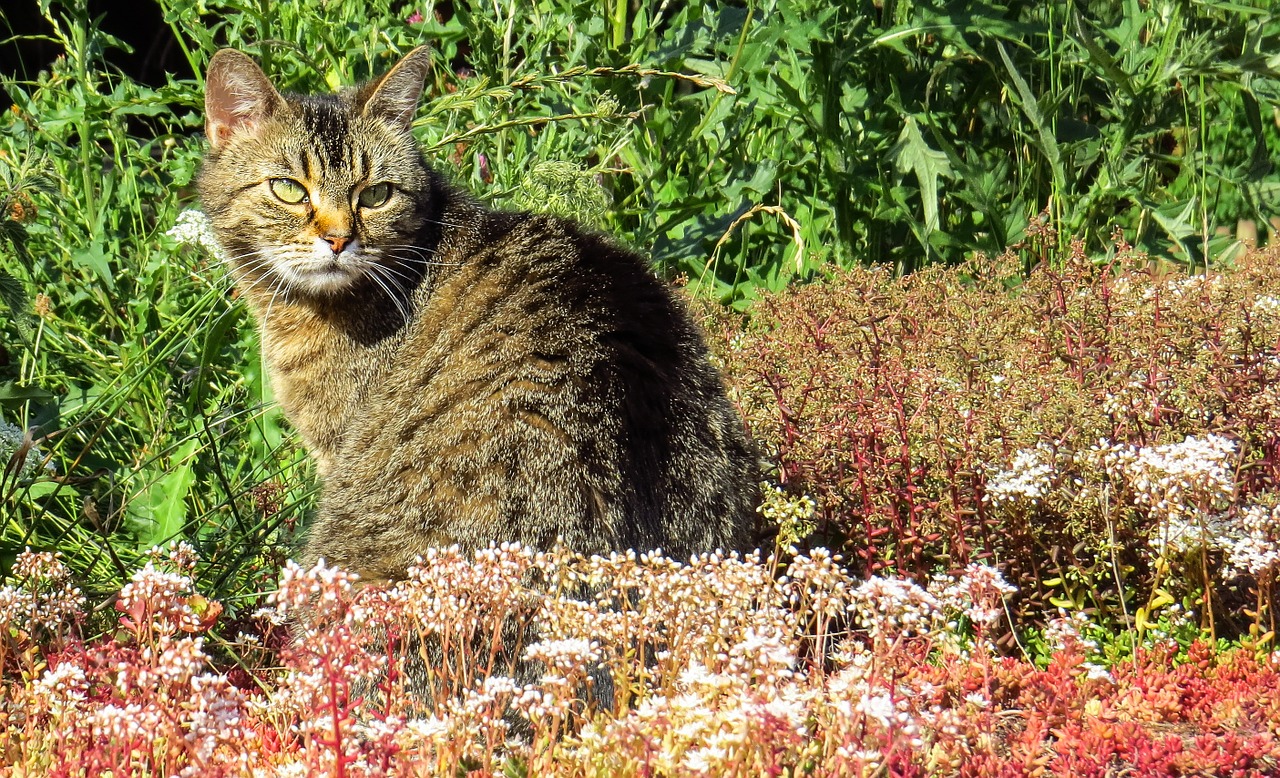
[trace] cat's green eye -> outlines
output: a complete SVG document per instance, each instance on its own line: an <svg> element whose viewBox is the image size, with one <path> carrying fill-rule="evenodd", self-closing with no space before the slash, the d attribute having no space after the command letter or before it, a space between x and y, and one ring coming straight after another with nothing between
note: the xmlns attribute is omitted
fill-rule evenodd
<svg viewBox="0 0 1280 778"><path fill-rule="evenodd" d="M389 183L382 182L368 186L361 190L357 198L359 206L367 208L376 208L386 203L390 197L391 191L391 187Z"/></svg>
<svg viewBox="0 0 1280 778"><path fill-rule="evenodd" d="M274 178L269 181L270 190L280 200L288 204L298 204L308 201L308 194L306 188L300 183L292 179L282 178Z"/></svg>

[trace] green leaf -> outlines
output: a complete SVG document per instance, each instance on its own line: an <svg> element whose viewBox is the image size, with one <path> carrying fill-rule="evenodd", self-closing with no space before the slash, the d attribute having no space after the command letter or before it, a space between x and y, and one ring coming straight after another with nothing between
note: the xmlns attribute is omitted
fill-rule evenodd
<svg viewBox="0 0 1280 778"><path fill-rule="evenodd" d="M1077 40L1085 49L1091 62L1100 69L1116 84L1121 88L1130 99L1137 100L1137 93L1128 74L1123 71L1116 62L1095 40L1089 30L1085 21L1078 8L1072 7L1072 20L1075 28Z"/></svg>
<svg viewBox="0 0 1280 778"><path fill-rule="evenodd" d="M1162 208L1150 208L1151 215L1172 241L1179 243L1191 236L1198 234L1198 230L1191 221L1197 207L1198 198L1193 196L1190 200L1180 206L1176 204Z"/></svg>
<svg viewBox="0 0 1280 778"><path fill-rule="evenodd" d="M21 403L29 400L42 401L49 401L55 399L54 395L47 391L34 386L20 386L14 381L0 383L0 403Z"/></svg>
<svg viewBox="0 0 1280 778"><path fill-rule="evenodd" d="M165 115L171 111L170 107L161 103L135 102L120 105L112 108L111 110L113 114L118 116L123 115L128 116L132 115L153 117Z"/></svg>
<svg viewBox="0 0 1280 778"><path fill-rule="evenodd" d="M1014 85L1014 92L1011 96L1035 129L1040 142L1040 150L1050 165L1058 193L1066 191L1065 180L1060 159L1061 155L1053 132L1040 112L1036 97L1017 69L1002 42L997 41L996 45L1006 69Z"/></svg>
<svg viewBox="0 0 1280 778"><path fill-rule="evenodd" d="M165 542L180 535L186 521L186 498L195 478L193 469L194 457L198 444L197 440L189 440L177 449L170 459L170 469L163 471L153 468L145 469L141 475L147 482L142 491L131 499L126 508L126 512L137 535L140 549L146 549Z"/></svg>
<svg viewBox="0 0 1280 778"><path fill-rule="evenodd" d="M1248 181L1258 181L1269 175L1273 167L1266 141L1266 135L1264 131L1258 102L1250 91L1244 91L1241 95L1247 123L1254 141L1254 146L1250 160L1247 175Z"/></svg>
<svg viewBox="0 0 1280 778"><path fill-rule="evenodd" d="M18 279L1 269L0 270L0 303L7 307L12 315L16 317L24 316L29 311L29 304L25 288Z"/></svg>
<svg viewBox="0 0 1280 778"><path fill-rule="evenodd" d="M56 493L66 497L78 497L78 492L73 488L54 480L39 480L29 485L24 492L26 497L30 499L35 499L49 496Z"/></svg>
<svg viewBox="0 0 1280 778"><path fill-rule="evenodd" d="M72 253L71 258L76 265L92 271L98 278L104 282L108 289L114 291L115 287L113 274L110 265L109 259L105 253L100 242L95 241L89 246Z"/></svg>
<svg viewBox="0 0 1280 778"><path fill-rule="evenodd" d="M901 174L913 173L919 184L924 213L924 224L927 233L937 230L939 225L938 188L937 183L939 177L951 177L953 173L950 163L944 153L930 146L921 133L919 124L914 116L908 116L896 142L887 155Z"/></svg>

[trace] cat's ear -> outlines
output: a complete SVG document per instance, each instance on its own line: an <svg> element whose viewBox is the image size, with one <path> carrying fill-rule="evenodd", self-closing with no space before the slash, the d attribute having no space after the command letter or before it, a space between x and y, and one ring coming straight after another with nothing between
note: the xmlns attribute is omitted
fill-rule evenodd
<svg viewBox="0 0 1280 778"><path fill-rule="evenodd" d="M366 116L375 116L407 129L411 124L424 88L424 83L431 69L430 46L424 45L414 49L407 54L385 75L362 88L357 97L357 104L362 106L362 113Z"/></svg>
<svg viewBox="0 0 1280 778"><path fill-rule="evenodd" d="M284 104L283 99L256 63L245 54L231 49L221 49L210 60L206 76L205 104L206 108L206 134L212 148L219 149L236 132L250 130L267 118Z"/></svg>

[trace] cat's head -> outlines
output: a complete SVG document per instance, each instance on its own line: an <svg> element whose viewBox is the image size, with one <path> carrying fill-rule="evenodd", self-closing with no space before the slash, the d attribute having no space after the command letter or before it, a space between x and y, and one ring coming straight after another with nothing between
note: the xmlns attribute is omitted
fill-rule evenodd
<svg viewBox="0 0 1280 778"><path fill-rule="evenodd" d="M199 178L200 195L219 241L230 257L239 285L289 297L326 298L362 288L405 291L422 276L427 254L415 240L428 222L432 181L409 128L431 63L426 46L411 51L380 79L336 95L298 96L279 93L252 59L237 50L220 50L211 59L206 78L206 132L210 147Z"/></svg>

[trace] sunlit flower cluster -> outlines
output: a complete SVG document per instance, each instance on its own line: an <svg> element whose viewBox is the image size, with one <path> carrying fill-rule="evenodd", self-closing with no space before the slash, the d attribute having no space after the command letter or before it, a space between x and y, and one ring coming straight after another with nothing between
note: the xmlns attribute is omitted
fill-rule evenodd
<svg viewBox="0 0 1280 778"><path fill-rule="evenodd" d="M1145 374L1138 374L1124 384L1113 388L1106 392L1102 399L1102 408L1105 413L1118 417L1133 416L1141 418L1148 417L1153 409L1156 398Z"/></svg>
<svg viewBox="0 0 1280 778"><path fill-rule="evenodd" d="M941 615L938 599L924 589L909 581L901 579L872 577L857 587L853 594L855 621L874 636L882 636L891 640L899 636L921 635L933 632Z"/></svg>
<svg viewBox="0 0 1280 778"><path fill-rule="evenodd" d="M188 561L192 559L190 545L174 546L166 561L154 554L121 590L115 608L125 614L125 625L130 628L153 630L160 635L172 635L178 632L194 632L200 630L206 615L197 612L195 607L200 601L190 597L195 592Z"/></svg>
<svg viewBox="0 0 1280 778"><path fill-rule="evenodd" d="M1242 508L1228 530L1218 537L1218 543L1225 552L1225 562L1222 573L1223 577L1229 579L1245 573L1260 578L1264 573L1280 571L1280 506L1249 505Z"/></svg>
<svg viewBox="0 0 1280 778"><path fill-rule="evenodd" d="M1233 494L1235 485L1233 474L1237 450L1235 442L1219 435L1209 434L1201 436L1188 436L1182 442L1139 448L1125 470L1129 484L1136 494L1138 501L1159 517L1186 518L1201 515L1227 502Z"/></svg>
<svg viewBox="0 0 1280 778"><path fill-rule="evenodd" d="M195 209L188 209L181 212L178 216L173 227L168 230L166 234L181 245L186 245L198 248L204 251L211 257L222 261L226 256L215 237L208 216L202 211Z"/></svg>
<svg viewBox="0 0 1280 778"><path fill-rule="evenodd" d="M995 505L1035 505L1049 493L1054 469L1050 451L1044 446L1017 452L1009 468L998 472L989 479L986 486L986 498Z"/></svg>
<svg viewBox="0 0 1280 778"><path fill-rule="evenodd" d="M977 563L969 563L959 577L938 576L931 582L930 589L943 611L961 614L971 624L989 628L994 627L1004 614L1004 599L1016 592L1016 588L1004 580L997 568Z"/></svg>
<svg viewBox="0 0 1280 778"><path fill-rule="evenodd" d="M581 638L564 638L566 639L541 641L528 646L524 653L524 659L542 663L549 672L563 676L591 666L598 660L600 655L598 643Z"/></svg>
<svg viewBox="0 0 1280 778"><path fill-rule="evenodd" d="M40 591L31 582L42 582L62 593L60 605L39 612L44 629L59 631L63 647L26 688L6 688L7 698L26 710L20 725L0 737L17 736L24 748L38 755L41 774L68 774L61 769L77 763L85 769L67 772L81 774L119 771L138 763L141 754L152 754L152 770L141 766L136 774L158 773L185 776L244 775L260 759L258 731L247 718L243 694L211 667L204 636L177 635L206 630L221 610L196 595L190 578L176 570L193 571L195 552L185 543L154 551L117 597L123 628L116 639L108 637L95 644L77 643L73 630L81 615L68 606L83 606L83 598L69 585L69 572L55 555L24 552L15 568L19 591ZM34 646L28 633L17 633L19 649Z"/></svg>
<svg viewBox="0 0 1280 778"><path fill-rule="evenodd" d="M1043 637L1051 649L1058 651L1077 649L1090 653L1097 650L1098 646L1096 641L1086 636L1087 630L1092 626L1087 615L1080 611L1075 611L1068 615L1061 615L1049 620L1043 632Z"/></svg>
<svg viewBox="0 0 1280 778"><path fill-rule="evenodd" d="M817 508L816 502L809 495L791 496L780 487L764 481L760 484L761 494L761 502L756 511L772 526L778 527L785 546L792 543L814 531Z"/></svg>
<svg viewBox="0 0 1280 778"><path fill-rule="evenodd" d="M54 633L81 617L86 599L72 581L70 572L62 561L53 554L46 552L36 553L28 549L18 554L13 569L14 584L0 587L0 634L9 629L20 629L27 632Z"/></svg>
<svg viewBox="0 0 1280 778"><path fill-rule="evenodd" d="M1258 295L1254 300L1250 310L1255 313L1267 314L1275 316L1280 316L1280 297L1272 295Z"/></svg>

